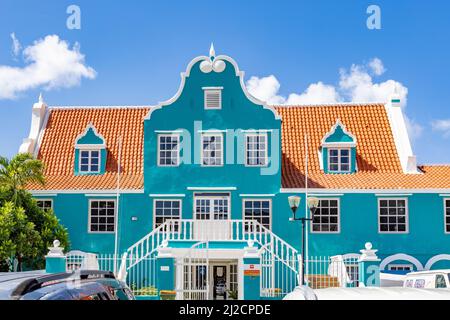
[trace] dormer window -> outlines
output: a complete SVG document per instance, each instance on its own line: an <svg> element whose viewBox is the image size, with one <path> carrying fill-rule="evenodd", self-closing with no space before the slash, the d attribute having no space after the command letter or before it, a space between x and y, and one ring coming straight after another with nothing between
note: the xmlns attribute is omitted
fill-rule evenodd
<svg viewBox="0 0 450 320"><path fill-rule="evenodd" d="M83 133L78 136L75 141L75 175L96 175L105 173L106 169L106 162L107 156L106 145L104 137L98 133L95 127L91 124L89 124Z"/></svg>
<svg viewBox="0 0 450 320"><path fill-rule="evenodd" d="M204 106L205 110L220 110L222 107L222 91L223 87L205 87L203 88L204 92Z"/></svg>
<svg viewBox="0 0 450 320"><path fill-rule="evenodd" d="M350 159L351 149L349 148L332 148L328 149L328 160L329 158L328 165L328 171L331 172L349 172L350 170Z"/></svg>
<svg viewBox="0 0 450 320"><path fill-rule="evenodd" d="M322 140L321 149L321 166L325 173L335 174L352 173L356 172L356 139L350 132L346 131L345 126L338 119L336 123Z"/></svg>
<svg viewBox="0 0 450 320"><path fill-rule="evenodd" d="M80 150L80 159L79 164L80 168L79 169L80 173L99 173L100 171L100 160L101 156L100 154L100 150Z"/></svg>

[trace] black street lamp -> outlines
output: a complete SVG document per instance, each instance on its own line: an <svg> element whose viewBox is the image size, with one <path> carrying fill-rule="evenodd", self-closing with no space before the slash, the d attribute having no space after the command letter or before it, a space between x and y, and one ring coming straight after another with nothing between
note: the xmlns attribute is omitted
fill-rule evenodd
<svg viewBox="0 0 450 320"><path fill-rule="evenodd" d="M296 217L296 212L300 204L301 197L297 196L288 196L289 205L294 215L290 219L290 221L302 221L302 249L301 253L302 263L302 285L305 285L305 234L306 236L305 223L308 221L312 221L317 208L319 204L319 199L312 197L307 197L307 205L310 210L311 214L311 218L301 217L300 218Z"/></svg>

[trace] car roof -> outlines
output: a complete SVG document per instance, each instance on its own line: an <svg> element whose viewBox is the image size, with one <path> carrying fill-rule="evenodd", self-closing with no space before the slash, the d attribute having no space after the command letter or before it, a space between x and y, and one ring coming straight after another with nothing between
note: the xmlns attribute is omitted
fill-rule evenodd
<svg viewBox="0 0 450 320"><path fill-rule="evenodd" d="M17 272L4 272L0 273L0 300L11 299L11 294L15 289L19 285L25 281L46 275L45 270L37 270L39 271Z"/></svg>
<svg viewBox="0 0 450 320"><path fill-rule="evenodd" d="M46 297L44 296L57 295L63 291L67 291L67 296L71 296L74 299L79 299L79 298L96 294L100 292L106 292L105 288L102 284L88 280L82 280L80 281L75 280L71 281L58 283L54 285L43 287L37 290L31 292L24 295L21 299L28 300L36 300L41 299Z"/></svg>
<svg viewBox="0 0 450 320"><path fill-rule="evenodd" d="M441 269L439 270L431 270L423 271L411 272L406 275L409 276L422 275L433 274L442 274L442 273L446 274L450 274L450 269Z"/></svg>
<svg viewBox="0 0 450 320"><path fill-rule="evenodd" d="M66 288L67 284L76 280L79 281L85 282L110 279L111 280L115 279L114 275L110 272L98 271L82 271L67 273L47 274L43 271L20 272L16 273L2 273L0 279L0 299L6 300L13 299L17 299L25 295L35 291L39 291L46 292L58 290L63 287Z"/></svg>
<svg viewBox="0 0 450 320"><path fill-rule="evenodd" d="M420 288L386 287L360 287L356 288L331 288L314 290L318 300L450 300L450 290L446 289L424 289Z"/></svg>

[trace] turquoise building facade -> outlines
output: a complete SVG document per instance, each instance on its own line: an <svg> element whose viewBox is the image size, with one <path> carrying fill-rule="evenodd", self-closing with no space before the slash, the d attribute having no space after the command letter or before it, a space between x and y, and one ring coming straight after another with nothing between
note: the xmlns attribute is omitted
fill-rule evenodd
<svg viewBox="0 0 450 320"><path fill-rule="evenodd" d="M31 152L46 164L46 186L30 186L30 190L43 208L52 209L69 232L72 249L99 255L126 253L131 262L116 265L115 272L121 267L131 275L138 264L156 258L164 250L164 259L173 259L173 268L154 271L148 278L171 278L175 288L157 288L176 291L179 298L216 298L223 295L242 299L255 296L255 277L270 277L260 281L259 295L269 297L271 293L287 291L299 282L301 235L301 223L289 221L292 214L287 197L295 195L301 198L297 216L311 216L312 212L307 206L307 199L312 196L321 200L308 227L306 256L357 257L366 242L371 242L379 257L381 271L397 273L409 271L450 267L450 166L419 166L415 162L400 107L400 101L395 92L388 102L380 104L313 106L270 106L252 96L246 89L243 73L232 58L216 54L212 48L210 54L193 59L182 74L180 88L174 97L155 106L103 107L49 107L42 99L34 105L30 134L21 147L20 152ZM275 274L284 269L291 286L284 288Z"/></svg>

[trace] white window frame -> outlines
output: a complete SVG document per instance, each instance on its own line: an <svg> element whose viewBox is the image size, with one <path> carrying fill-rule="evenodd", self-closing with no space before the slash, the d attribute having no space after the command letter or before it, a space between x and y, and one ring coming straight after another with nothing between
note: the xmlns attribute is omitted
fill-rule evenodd
<svg viewBox="0 0 450 320"><path fill-rule="evenodd" d="M204 109L207 110L221 110L222 108L222 93L223 87L205 87L201 89L205 90L204 91ZM208 94L217 94L219 95L219 99L218 103L219 107L212 107L208 106L207 102L207 98Z"/></svg>
<svg viewBox="0 0 450 320"><path fill-rule="evenodd" d="M181 135L177 133L165 133L163 134L158 134L157 137L157 163L158 167L178 167L180 164L180 154L181 150L180 146L181 142ZM176 164L162 164L160 155L161 149L161 138L164 137L169 137L171 138L176 137L178 138L177 153ZM167 152L167 150L164 151Z"/></svg>
<svg viewBox="0 0 450 320"><path fill-rule="evenodd" d="M312 219L310 222L310 232L316 234L340 234L341 232L341 213L340 198L319 198L319 201L327 200L330 201L337 201L337 212L338 210L337 219L337 231L313 231L313 226L314 224ZM316 214L319 209L317 207ZM331 217L331 215L328 216Z"/></svg>
<svg viewBox="0 0 450 320"><path fill-rule="evenodd" d="M270 230L272 230L272 214L273 216L272 209L272 199L270 198L246 198L242 199L242 219L245 221L252 220L254 219L246 219L245 212L245 203L248 201L268 201L269 203L269 227L265 226L267 228ZM264 224L260 224L264 226Z"/></svg>
<svg viewBox="0 0 450 320"><path fill-rule="evenodd" d="M414 271L414 265L412 264L389 264L387 267L389 271L407 271L405 270L392 270L395 268L410 268L410 271Z"/></svg>
<svg viewBox="0 0 450 320"><path fill-rule="evenodd" d="M352 164L352 159L351 148L337 147L333 147L329 146L327 150L327 155L328 159L327 164L328 162L328 172L333 173L349 173L351 172ZM338 170L331 170L331 151L333 150L337 150L338 152L338 161L337 166L338 164ZM342 170L341 155L342 150L347 150L348 152L349 163L348 164L348 170Z"/></svg>
<svg viewBox="0 0 450 320"><path fill-rule="evenodd" d="M182 220L182 199L170 198L157 198L153 199L153 230L157 228L156 223L156 203L157 201L161 201L165 202L168 201L175 202L179 202L179 216L178 220L180 221ZM173 220L177 220L178 219L171 219Z"/></svg>
<svg viewBox="0 0 450 320"><path fill-rule="evenodd" d="M447 230L447 218L450 218L450 213L447 217L447 210L448 209L446 208L450 209L450 198L445 198L443 199L444 215L444 233L446 234L450 234L450 223L448 224L449 228L449 230ZM446 203L447 203L447 201L449 201L449 205L448 208Z"/></svg>
<svg viewBox="0 0 450 320"><path fill-rule="evenodd" d="M88 218L88 233L93 234L114 234L116 230L117 224L117 206L116 199L89 199ZM91 216L92 202L113 202L114 204L114 231L91 231Z"/></svg>
<svg viewBox="0 0 450 320"><path fill-rule="evenodd" d="M42 202L49 201L51 204L50 210L53 210L54 206L53 208L54 204L53 199L45 198L46 199L42 198L35 199L36 201L37 202ZM41 209L45 210L42 208L41 208Z"/></svg>
<svg viewBox="0 0 450 320"><path fill-rule="evenodd" d="M201 133L200 137L201 141L201 149L200 147L201 152L200 156L201 166L204 167L223 167L224 163L224 137L222 133L218 133L216 132L212 133L204 132L206 133ZM203 160L204 160L204 150L205 152L203 138L206 137L212 137L212 136L216 137L220 137L221 142L220 143L220 149L221 155L220 160L220 164L213 164L215 165L209 164L205 164Z"/></svg>
<svg viewBox="0 0 450 320"><path fill-rule="evenodd" d="M382 198L378 198L378 209L377 207L378 213L377 215L378 219L378 233L381 234L408 234L409 232L409 207L408 198L400 197L384 197ZM381 231L381 220L380 222L381 214L381 201L383 201L384 200L388 201L391 200L404 200L405 202L405 231Z"/></svg>
<svg viewBox="0 0 450 320"><path fill-rule="evenodd" d="M101 149L87 149L80 148L79 151L78 167L79 173L88 174L96 173L100 173L101 171L101 166L102 160ZM82 160L81 162L83 152L87 152L89 153L88 160L88 171L82 171L81 166L82 168ZM99 156L98 157L98 162L97 167L98 165L98 170L96 171L91 170L91 168L93 164L91 163L92 157L92 152L98 152Z"/></svg>
<svg viewBox="0 0 450 320"><path fill-rule="evenodd" d="M267 167L268 165L268 134L266 133L246 133L245 136L245 166L248 167ZM264 161L264 165L258 164L249 164L248 149L248 138L251 137L260 137L262 136L266 137L265 138L265 150L264 148L265 154ZM262 151L259 148L258 151Z"/></svg>
<svg viewBox="0 0 450 320"><path fill-rule="evenodd" d="M200 192L198 193L194 193L193 196L193 219L199 221L227 221L231 220L232 208L232 198L230 193L226 192ZM211 219L207 220L198 219L196 209L197 209L196 204L196 200L200 200L204 199L213 200L219 198L219 197L226 197L228 200L228 218L225 220L216 220L213 218L214 212L210 210L210 218ZM213 208L214 204L210 203L210 207ZM207 193L210 195L201 195L204 194ZM224 194L229 194L226 196L224 196ZM213 195L217 193L217 196Z"/></svg>

